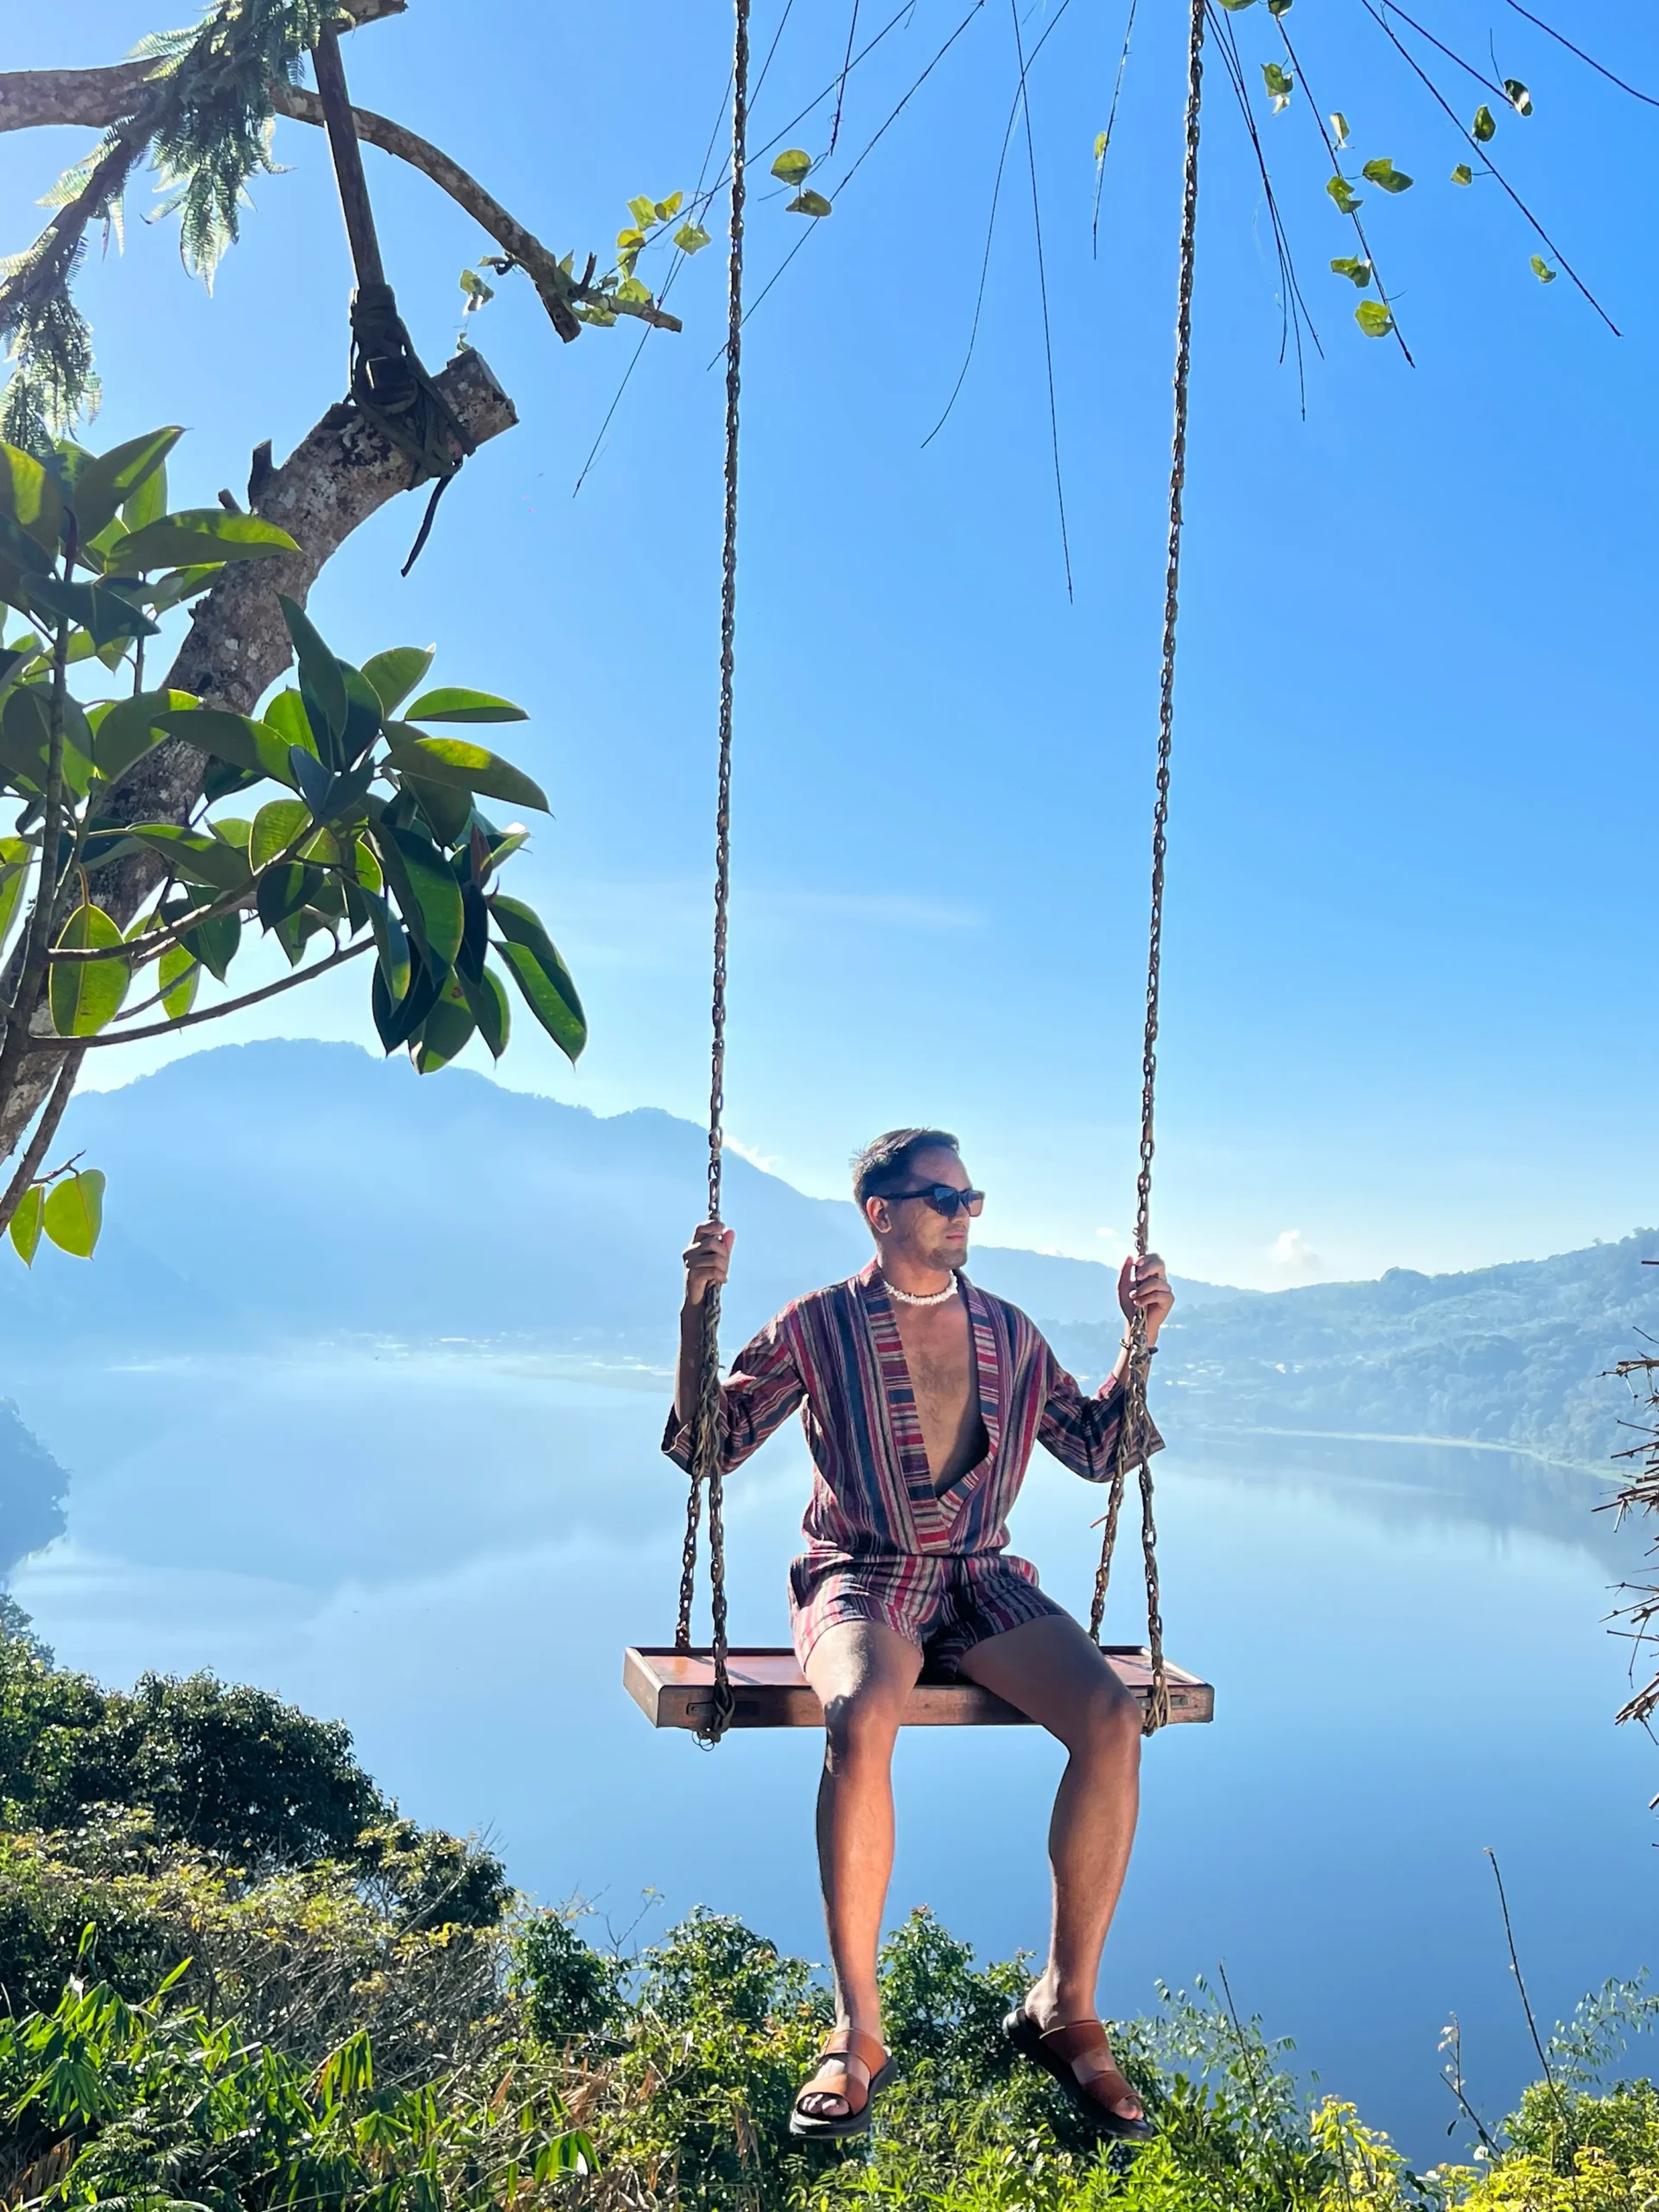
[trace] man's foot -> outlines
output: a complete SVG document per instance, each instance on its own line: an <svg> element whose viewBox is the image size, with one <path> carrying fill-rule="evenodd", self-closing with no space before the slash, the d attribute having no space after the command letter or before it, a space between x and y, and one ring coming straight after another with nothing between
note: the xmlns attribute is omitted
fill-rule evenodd
<svg viewBox="0 0 1659 2212"><path fill-rule="evenodd" d="M891 2076L893 2063L878 2038L854 2028L836 2030L824 2046L817 2071L798 2094L791 2114L790 2133L796 2136L840 2139L863 2133L869 2126L871 2103Z"/></svg>
<svg viewBox="0 0 1659 2212"><path fill-rule="evenodd" d="M1094 2018L1063 2020L1051 2000L1046 2003L1039 1986L1004 2022L1004 2032L1014 2047L1046 2069L1065 2088L1072 2102L1112 2135L1131 2141L1149 2139L1155 2132L1146 2119L1141 2101L1113 2058L1103 2024Z"/></svg>

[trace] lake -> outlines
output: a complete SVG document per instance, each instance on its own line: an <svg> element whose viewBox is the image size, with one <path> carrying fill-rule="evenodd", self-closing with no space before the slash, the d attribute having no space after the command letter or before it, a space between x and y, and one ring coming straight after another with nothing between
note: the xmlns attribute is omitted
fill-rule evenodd
<svg viewBox="0 0 1659 2212"><path fill-rule="evenodd" d="M1107 2009L1129 2012L1224 1961L1238 2003L1296 2041L1298 2061L1426 2164L1446 2154L1452 2101L1438 2077L1440 2031L1457 2014L1472 2097L1493 2121L1533 2069L1484 1846L1501 1859L1530 1994L1548 2022L1604 1980L1654 1964L1659 1758L1645 1737L1613 1728L1627 1658L1602 1621L1639 1545L1592 1511L1598 1480L1494 1452L1262 1436L1178 1443L1157 1464L1166 1616L1171 1654L1218 1685L1214 1726L1173 1728L1147 1749L1145 1818L1102 1990ZM807 1732L736 1736L715 1751L650 1730L619 1685L624 1644L671 1640L683 1491L658 1451L664 1384L650 1371L391 1346L255 1361L159 1364L11 1382L24 1418L73 1475L67 1535L16 1571L12 1586L62 1661L124 1686L143 1670L213 1668L348 1722L366 1765L416 1819L487 1836L522 1885L547 1903L580 1895L642 1941L702 1901L817 1960L823 1955L809 1836L818 1740ZM1059 1754L1037 1731L914 1731L900 1739L895 1917L923 1901L985 1955L1040 1946L1046 1919L1043 1837ZM783 1580L805 1490L805 1448L792 1426L728 1486L734 1634L745 1642L786 1642ZM1013 1537L1065 1603L1086 1608L1100 1497L1038 1455ZM1138 1638L1132 1529L1109 1637Z"/></svg>

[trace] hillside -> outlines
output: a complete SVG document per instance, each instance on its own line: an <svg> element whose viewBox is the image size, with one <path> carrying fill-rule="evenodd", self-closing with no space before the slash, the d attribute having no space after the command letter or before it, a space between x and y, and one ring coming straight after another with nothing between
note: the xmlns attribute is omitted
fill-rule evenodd
<svg viewBox="0 0 1659 2212"><path fill-rule="evenodd" d="M347 1046L274 1042L201 1052L118 1091L76 1099L63 1138L109 1173L108 1229L91 1267L44 1249L33 1272L0 1265L0 1379L65 1347L189 1352L346 1338L523 1341L662 1364L671 1355L681 1244L702 1208L703 1136L693 1125L651 1109L606 1118L456 1071L428 1081ZM1379 1281L1255 1294L1180 1281L1180 1304L1154 1372L1165 1419L1190 1429L1281 1428L1470 1439L1596 1464L1618 1447L1625 1398L1605 1371L1659 1323L1659 1232L1644 1231L1614 1245L1448 1276L1394 1269ZM734 1344L800 1289L849 1273L869 1249L851 1203L813 1199L735 1155L727 1160L728 1216L741 1238L727 1333ZM1112 1271L1095 1262L983 1246L971 1263L975 1278L1033 1312L1078 1372L1097 1376L1113 1356L1118 1333Z"/></svg>

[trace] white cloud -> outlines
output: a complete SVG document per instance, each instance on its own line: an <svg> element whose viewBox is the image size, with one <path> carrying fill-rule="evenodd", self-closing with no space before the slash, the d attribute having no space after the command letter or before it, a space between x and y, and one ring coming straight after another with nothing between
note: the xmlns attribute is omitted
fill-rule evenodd
<svg viewBox="0 0 1659 2212"><path fill-rule="evenodd" d="M775 1172L780 1155L766 1154L728 1134L722 1134L722 1148L731 1151L763 1172L769 1173Z"/></svg>
<svg viewBox="0 0 1659 2212"><path fill-rule="evenodd" d="M1302 1231L1294 1228L1281 1230L1268 1249L1268 1257L1271 1265L1284 1275L1304 1281L1315 1279L1324 1273L1324 1262L1320 1255L1311 1249Z"/></svg>
<svg viewBox="0 0 1659 2212"><path fill-rule="evenodd" d="M1121 1250L1127 1250L1132 1240L1121 1230L1112 1226L1101 1226L1096 1228L1094 1233L1096 1238Z"/></svg>

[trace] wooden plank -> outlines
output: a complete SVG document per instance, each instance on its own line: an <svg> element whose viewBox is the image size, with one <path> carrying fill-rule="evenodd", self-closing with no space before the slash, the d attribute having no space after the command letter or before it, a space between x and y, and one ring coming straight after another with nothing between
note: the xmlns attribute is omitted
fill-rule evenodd
<svg viewBox="0 0 1659 2212"><path fill-rule="evenodd" d="M730 1650L728 1669L737 1701L736 1728L823 1727L823 1709L788 1647ZM667 1647L636 1647L625 1653L624 1686L656 1727L696 1729L706 1717L713 1680L712 1658L707 1649L683 1653ZM1029 1726L1027 1716L978 1686L964 1681L937 1681L924 1678L913 1690L903 1718L906 1726ZM1182 1668L1167 1663L1171 1722L1206 1722L1213 1719L1214 1688ZM1144 1647L1104 1646L1105 1656L1131 1693L1143 1706L1152 1681L1149 1656Z"/></svg>

